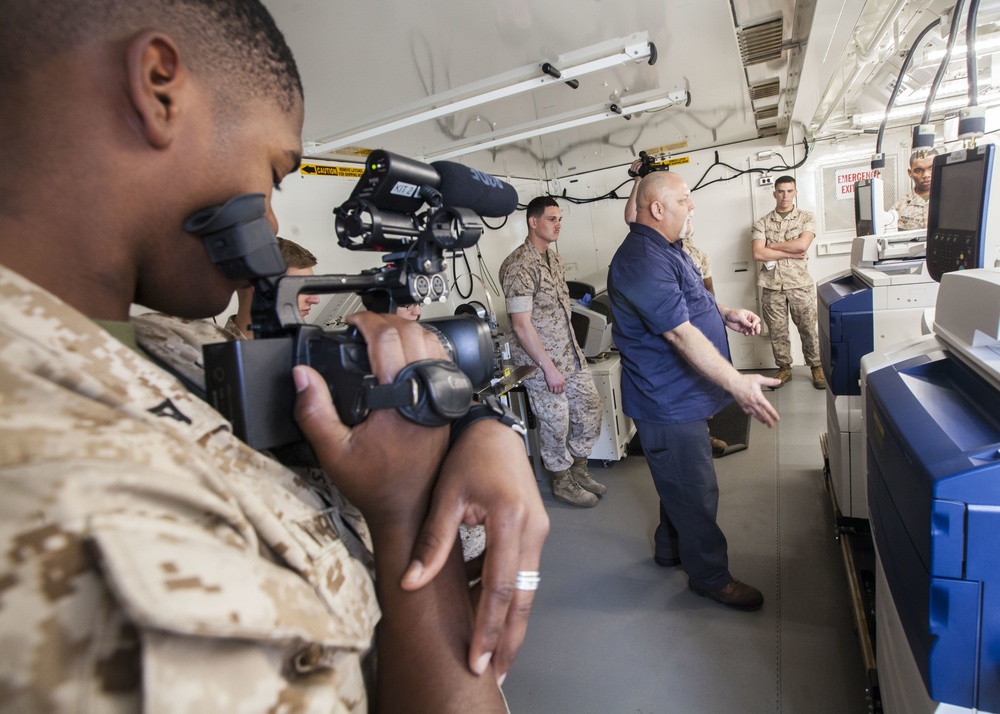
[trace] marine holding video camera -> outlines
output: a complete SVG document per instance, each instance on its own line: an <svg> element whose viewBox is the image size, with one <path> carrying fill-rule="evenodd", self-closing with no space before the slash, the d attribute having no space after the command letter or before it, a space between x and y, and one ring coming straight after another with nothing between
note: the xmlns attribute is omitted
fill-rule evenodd
<svg viewBox="0 0 1000 714"><path fill-rule="evenodd" d="M484 322L468 315L427 320L420 324L437 335L451 360L424 360L408 365L392 384L380 385L370 371L364 341L356 330L324 331L321 326L304 324L295 307L299 293L386 292L391 312L396 304L442 302L447 296L444 253L474 246L484 230L477 214L495 217L507 215L516 208L517 195L512 187L488 175L448 161L428 165L380 150L369 156L365 171L348 200L335 210L338 241L346 249L384 252L382 267L355 275L283 276L284 264L267 243L269 228L253 218L255 204L245 196L191 217L188 230L203 235L217 264L233 278L249 278L255 285L252 328L257 339L209 345L205 347L206 385L209 401L233 423L235 433L254 448L274 448L302 439L293 419L294 393L291 383L291 367L302 363L316 368L329 384L341 420L350 426L363 421L372 409L393 408L417 424L440 427L468 414L474 390L487 384L495 371L492 338ZM254 408L268 403L269 409Z"/></svg>
<svg viewBox="0 0 1000 714"><path fill-rule="evenodd" d="M236 438L225 418L195 395L193 375L158 357L155 347L170 346L163 323L145 344L136 321L155 313L176 327L196 326L222 340L226 334L204 319L220 313L248 277L280 275L270 191L298 165L304 114L302 84L290 49L264 6L253 0L136 3L125 0L20 0L8 4L0 30L0 74L8 101L0 102L0 146L18 171L4 176L17 189L0 191L0 489L0 545L11 556L0 561L0 637L8 646L0 663L1 711L270 711L295 703L300 710L365 712L369 706L419 712L506 712L498 687L523 642L548 521L521 438L501 423L478 420L450 444L446 428L420 426L391 409L376 409L357 427L341 424L322 375L304 364L293 367L294 416L324 471L309 480ZM411 362L447 356L431 332L395 316L365 313L347 319L366 339L372 372L387 385ZM460 522L486 525L490 543L483 565L483 589L472 594L455 539ZM202 368L195 342L175 333L178 359ZM154 312L133 316L134 303Z"/></svg>

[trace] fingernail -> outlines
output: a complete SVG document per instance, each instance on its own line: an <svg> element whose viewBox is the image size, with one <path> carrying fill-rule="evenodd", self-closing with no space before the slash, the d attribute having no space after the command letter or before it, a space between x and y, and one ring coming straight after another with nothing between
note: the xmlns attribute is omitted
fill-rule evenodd
<svg viewBox="0 0 1000 714"><path fill-rule="evenodd" d="M483 674L488 666L492 657L493 652L489 652L482 655L475 663L473 670L477 675Z"/></svg>
<svg viewBox="0 0 1000 714"><path fill-rule="evenodd" d="M422 564L419 560L413 560L404 574L403 579L406 582L413 582L419 580L425 570Z"/></svg>
<svg viewBox="0 0 1000 714"><path fill-rule="evenodd" d="M309 385L309 380L304 370L300 367L294 367L292 372L293 380L296 390L299 393L304 392Z"/></svg>
<svg viewBox="0 0 1000 714"><path fill-rule="evenodd" d="M507 675L507 673L504 673L498 677L497 682L498 687L502 687Z"/></svg>

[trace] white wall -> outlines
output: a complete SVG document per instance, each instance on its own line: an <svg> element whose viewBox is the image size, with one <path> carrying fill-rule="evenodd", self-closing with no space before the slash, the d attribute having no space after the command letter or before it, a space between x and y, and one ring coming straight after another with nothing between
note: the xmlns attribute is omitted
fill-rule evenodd
<svg viewBox="0 0 1000 714"><path fill-rule="evenodd" d="M720 302L733 307L746 307L759 313L756 267L751 255L750 232L753 222L775 206L771 186L759 186L757 172L707 186L695 192L695 239L712 260L715 290ZM608 199L580 205L560 200L564 221L558 248L566 264L568 277L580 277L597 272L604 273L627 230L622 216L631 185L626 165L545 183L537 180L511 179L522 205L546 191L578 198L592 198L616 189L620 200ZM318 257L317 273L355 273L381 264L379 253L346 251L337 244L332 210L348 197L357 180L351 178L294 175L287 178L272 201L280 225L279 234L303 245ZM739 169L772 167L784 163L778 156L758 160L759 151L779 152L790 166L803 159L803 146L783 147L768 139L686 154L690 162L673 168L692 188L717 159ZM804 166L794 171L775 170L772 177L791 172L797 178L799 206L818 213L819 180L824 165L854 160L866 163L874 149L874 136L865 135L855 139L815 143ZM493 283L502 261L526 236L523 211L517 211L507 219L486 219L500 230L486 230L477 247ZM824 232L821 221L810 255L810 273L819 281L849 268L849 244L854 232ZM773 368L774 364L767 335L749 338L729 333L734 363L741 369ZM470 299L486 304L486 288L480 279L470 279L463 262L458 261L458 286L468 297L458 295L451 272L452 294L447 304L424 307L426 317L452 314L456 306ZM897 154L897 176L883 178L896 181L900 193L909 189L905 169L910 149L908 130L887 133L882 150ZM502 296L491 291L490 297L504 332L510 328ZM736 175L734 171L722 166L714 166L703 183ZM468 253L473 275L482 275L475 248ZM794 357L801 364L801 353L796 331L792 329Z"/></svg>

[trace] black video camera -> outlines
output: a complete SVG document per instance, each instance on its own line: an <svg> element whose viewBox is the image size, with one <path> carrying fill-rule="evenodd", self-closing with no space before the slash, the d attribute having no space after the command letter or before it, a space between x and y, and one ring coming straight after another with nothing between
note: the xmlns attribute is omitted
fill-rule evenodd
<svg viewBox="0 0 1000 714"><path fill-rule="evenodd" d="M654 158L644 151L640 151L639 156L642 162L638 170L634 171L630 168L628 172L630 177L634 178L639 177L644 177L650 173L656 171L669 171L669 165L658 164L654 163Z"/></svg>
<svg viewBox="0 0 1000 714"><path fill-rule="evenodd" d="M258 215L214 220L214 213L225 213L230 204L197 215L188 223L211 227L211 232L197 230L209 246L211 255L226 255L227 276L250 279L255 288L251 327L256 339L205 345L204 351L207 398L231 422L237 436L256 449L271 449L303 441L293 417L295 391L291 375L293 365L312 365L328 381L340 419L349 426L363 421L372 409L396 408L406 417L423 425L444 425L468 412L474 390L487 385L495 370L491 331L482 320L466 315L427 320L420 324L436 334L453 362L427 360L406 365L392 385L379 385L369 366L366 343L356 330L326 331L321 326L304 324L298 309L298 295L347 292L388 294L387 310L394 311L397 304L442 301L448 296L445 251L458 252L476 244L484 229L477 215L506 215L516 208L517 194L509 185L458 164L446 162L430 165L378 150L370 155L365 169L349 199L334 211L339 245L348 249L384 252L383 266L354 275L282 276L286 266L270 267L267 276L238 256L261 251L259 236L246 242L242 233L259 234L264 202ZM445 198L461 205L444 206ZM430 208L417 214L426 202Z"/></svg>

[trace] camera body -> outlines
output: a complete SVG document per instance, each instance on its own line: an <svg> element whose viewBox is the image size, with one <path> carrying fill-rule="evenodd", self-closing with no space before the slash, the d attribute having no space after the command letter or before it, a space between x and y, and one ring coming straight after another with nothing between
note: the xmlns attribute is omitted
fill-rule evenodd
<svg viewBox="0 0 1000 714"><path fill-rule="evenodd" d="M333 396L338 415L345 424L352 426L364 420L372 407L365 399L366 389L378 385L371 372L364 340L354 329L327 331L316 325L303 325L289 335L264 339L241 340L204 346L206 389L213 406L231 422L236 435L255 449L268 449L293 443L303 439L293 417L296 394L291 374L293 365L310 365L323 376ZM493 372L494 360L492 338L484 322L468 315L426 320L422 325L436 334L448 355L475 389L488 384Z"/></svg>
<svg viewBox="0 0 1000 714"><path fill-rule="evenodd" d="M642 163L635 173L630 168L629 173L633 178L638 177L644 177L650 173L657 171L669 171L669 166L655 163L655 159L644 151L639 151L639 157Z"/></svg>
<svg viewBox="0 0 1000 714"><path fill-rule="evenodd" d="M206 345L204 351L207 400L232 423L236 435L255 449L271 449L305 442L292 416L296 395L291 373L295 365L313 366L328 383L341 421L351 426L364 420L371 409L395 407L406 417L421 424L443 424L464 414L471 405L473 390L487 385L494 373L494 348L491 331L483 320L466 315L422 321L421 325L435 333L453 362L427 361L409 364L392 385L379 385L369 366L366 343L355 329L324 331L321 326L304 324L298 310L299 293L378 292L388 294L387 310L394 311L397 304L444 301L448 294L445 251L454 253L475 245L484 230L480 218L466 206L445 206L436 167L377 150L369 156L365 171L348 200L334 211L339 245L348 249L383 252L383 266L352 275L282 276L271 266L262 276L246 257L251 249L259 251L260 216L244 212L229 220L218 217L236 215L229 204L200 212L198 225L212 225L212 233L196 231L226 259L227 276L248 278L255 287L251 326L255 339ZM509 185L499 182L504 193L483 194L482 187L467 200L493 209L514 211L517 195ZM461 172L452 184L465 183ZM426 202L430 206L424 213L416 213Z"/></svg>

